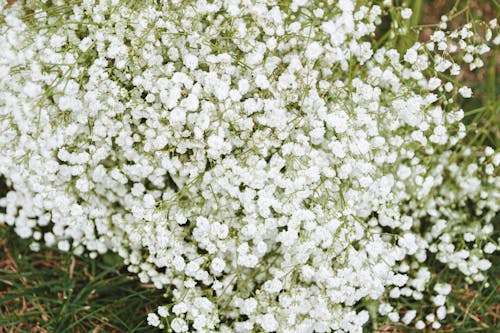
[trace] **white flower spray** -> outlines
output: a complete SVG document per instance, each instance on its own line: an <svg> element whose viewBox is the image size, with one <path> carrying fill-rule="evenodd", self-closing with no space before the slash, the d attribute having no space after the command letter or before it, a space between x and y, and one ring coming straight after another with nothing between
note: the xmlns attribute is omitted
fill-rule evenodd
<svg viewBox="0 0 500 333"><path fill-rule="evenodd" d="M449 310L445 304L450 285L430 285L430 272L425 260L430 256L470 277L470 281L481 281L491 264L484 256L496 250L491 220L499 208L497 167L500 157L492 148L473 150L457 145L466 134L456 94L469 99L473 91L452 79L460 73L459 58L472 69L483 66L479 57L490 49L476 39L469 24L457 31L436 30L428 43L416 43L400 54L391 40L378 47L375 35L383 14L391 13L395 22L411 18L411 10L390 11L390 1L381 7L368 1L153 1L133 2L84 0L71 5L55 0L27 15L27 6L17 3L0 11L0 172L7 180L10 191L1 201L0 223L11 225L21 237L34 239L33 250L43 243L80 254L86 251L93 257L111 250L118 253L140 280L171 291L170 298L146 319L154 327L169 327L175 332L361 332L369 312L354 310L359 301L391 295L377 310L394 321L399 321L400 297L419 299L430 294L437 311L426 316L408 310L400 320L421 330L428 324L436 328ZM491 21L484 41L492 40L497 28ZM398 27L392 26L388 33L396 34Z"/></svg>

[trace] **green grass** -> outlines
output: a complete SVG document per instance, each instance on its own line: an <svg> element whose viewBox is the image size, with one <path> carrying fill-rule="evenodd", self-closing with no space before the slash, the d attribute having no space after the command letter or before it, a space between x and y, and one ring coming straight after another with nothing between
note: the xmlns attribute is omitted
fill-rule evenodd
<svg viewBox="0 0 500 333"><path fill-rule="evenodd" d="M120 266L105 263L101 260L94 260L45 248L38 252L30 252L29 241L20 239L8 227L0 227L0 291L0 332L46 332L50 333L77 332L156 332L145 321L147 311L153 310L165 300L162 296L163 292L152 287L142 285ZM114 260L104 260L110 262Z"/></svg>
<svg viewBox="0 0 500 333"><path fill-rule="evenodd" d="M500 332L500 255L494 254L489 258L493 264L492 268L488 272L488 279L484 282L471 284L467 284L463 275L456 270L444 268L442 264L436 261L432 269L440 273L434 275L431 282L446 282L451 284L453 289L448 298L446 304L447 307L453 306L455 309L454 313L449 313L445 319L441 322L442 326L439 330L426 329L425 332L440 332L471 333L475 332L486 333L495 333ZM365 332L381 332L405 333L422 332L411 326L406 326L399 323L389 323L385 317L376 317L369 320L371 321L365 328ZM429 307L432 301L425 299L421 302L416 302L410 303L406 300L405 308L408 310L417 310L417 313L428 313L427 309L435 309L435 306ZM371 314L376 314L376 311Z"/></svg>

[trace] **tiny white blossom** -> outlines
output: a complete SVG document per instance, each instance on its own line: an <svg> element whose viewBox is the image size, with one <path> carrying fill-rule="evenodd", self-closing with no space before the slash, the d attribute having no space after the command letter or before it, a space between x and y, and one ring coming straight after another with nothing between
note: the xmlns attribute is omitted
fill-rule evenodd
<svg viewBox="0 0 500 333"><path fill-rule="evenodd" d="M407 325L414 319L417 313L417 311L415 310L408 310L404 315L401 321Z"/></svg>
<svg viewBox="0 0 500 333"><path fill-rule="evenodd" d="M468 87L461 87L459 90L460 95L465 98L470 98L472 95L472 90Z"/></svg>
<svg viewBox="0 0 500 333"><path fill-rule="evenodd" d="M147 320L148 324L152 326L157 327L160 325L160 320L158 316L154 313L149 313L147 317Z"/></svg>
<svg viewBox="0 0 500 333"><path fill-rule="evenodd" d="M214 258L212 261L211 266L212 270L216 273L220 273L224 270L225 266L225 262L222 259L218 258Z"/></svg>
<svg viewBox="0 0 500 333"><path fill-rule="evenodd" d="M484 252L488 254L490 254L496 251L497 247L496 245L491 242L488 242L484 247Z"/></svg>
<svg viewBox="0 0 500 333"><path fill-rule="evenodd" d="M420 320L416 322L415 327L415 328L419 330L423 330L426 326L424 322L425 321Z"/></svg>
<svg viewBox="0 0 500 333"><path fill-rule="evenodd" d="M191 54L188 54L183 57L183 62L184 64L188 69L193 70L197 68L198 64L198 59L195 55Z"/></svg>
<svg viewBox="0 0 500 333"><path fill-rule="evenodd" d="M401 14L403 19L409 19L412 15L412 10L410 8L406 8L402 10Z"/></svg>
<svg viewBox="0 0 500 333"><path fill-rule="evenodd" d="M164 318L168 316L169 312L167 307L165 306L159 306L158 309L158 313L161 317L165 317Z"/></svg>
<svg viewBox="0 0 500 333"><path fill-rule="evenodd" d="M278 330L279 326L278 323L275 318L272 314L267 314L262 317L262 319L261 326L265 332L273 332L277 330Z"/></svg>
<svg viewBox="0 0 500 333"><path fill-rule="evenodd" d="M187 324L183 319L179 318L174 318L170 324L170 326L174 332L178 333L181 332L187 332L189 328Z"/></svg>
<svg viewBox="0 0 500 333"><path fill-rule="evenodd" d="M311 42L307 47L305 53L305 57L310 60L315 60L320 56L323 51L323 49L321 45L317 42Z"/></svg>

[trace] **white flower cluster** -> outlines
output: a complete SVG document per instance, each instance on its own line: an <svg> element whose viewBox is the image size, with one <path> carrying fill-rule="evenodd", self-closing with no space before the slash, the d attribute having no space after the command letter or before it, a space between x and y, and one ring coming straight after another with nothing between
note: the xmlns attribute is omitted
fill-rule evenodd
<svg viewBox="0 0 500 333"><path fill-rule="evenodd" d="M460 70L455 53L473 68L482 66L480 55L488 51L488 45L474 42L471 25L455 32L436 31L429 42L416 44L400 54L390 42L378 47L374 35L387 8L362 0L275 1L243 0L142 1L84 0L71 5L59 0L33 10L19 2L0 12L0 170L11 191L1 200L0 223L11 225L22 238L32 238L35 251L41 243L77 253L88 251L92 257L112 250L120 255L140 280L170 291L171 299L146 318L152 326L169 327L175 332L361 332L369 312L354 309L363 299L379 299L389 291L391 299L381 304L379 312L396 321L426 326L411 310L400 319L398 297L423 298L424 293L431 295L438 312L425 320L436 328L449 310L445 304L449 286L429 284L431 274L425 260L430 256L470 277L471 281L481 281L491 264L484 256L498 248L490 221L499 209L499 179L495 172L500 156L491 149L458 149L457 144L466 134L456 96L471 97L471 90L453 83ZM390 11L395 19L409 19L412 10ZM497 22L491 22L485 41L493 40Z"/></svg>

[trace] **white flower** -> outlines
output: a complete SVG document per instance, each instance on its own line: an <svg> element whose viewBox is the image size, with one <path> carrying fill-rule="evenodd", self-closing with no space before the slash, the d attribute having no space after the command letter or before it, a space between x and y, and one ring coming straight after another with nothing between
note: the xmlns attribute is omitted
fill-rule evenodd
<svg viewBox="0 0 500 333"><path fill-rule="evenodd" d="M397 176L401 179L403 180L408 178L411 174L411 169L408 167L404 165L400 165L397 172Z"/></svg>
<svg viewBox="0 0 500 333"><path fill-rule="evenodd" d="M379 305L378 312L382 315L386 315L392 311L393 309L393 308L390 304L386 303L382 303Z"/></svg>
<svg viewBox="0 0 500 333"><path fill-rule="evenodd" d="M193 94L189 94L186 99L182 100L181 105L185 107L188 111L195 111L198 109L199 105L199 101L197 97Z"/></svg>
<svg viewBox="0 0 500 333"><path fill-rule="evenodd" d="M400 316L399 315L397 312L392 312L387 315L390 321L395 322L399 321Z"/></svg>
<svg viewBox="0 0 500 333"><path fill-rule="evenodd" d="M496 251L497 247L496 245L491 242L488 242L484 247L484 252L488 254L490 254Z"/></svg>
<svg viewBox="0 0 500 333"><path fill-rule="evenodd" d="M149 193L145 195L143 199L144 207L147 208L153 208L155 205L155 201L154 197L150 194Z"/></svg>
<svg viewBox="0 0 500 333"><path fill-rule="evenodd" d="M67 240L63 240L58 242L58 249L65 252L69 251L70 247L70 244Z"/></svg>
<svg viewBox="0 0 500 333"><path fill-rule="evenodd" d="M168 316L169 312L167 307L165 306L159 306L158 309L158 313L161 317L165 317L164 318Z"/></svg>
<svg viewBox="0 0 500 333"><path fill-rule="evenodd" d="M266 332L273 332L278 330L279 326L279 325L275 318L272 314L267 314L262 317L261 322L262 329Z"/></svg>
<svg viewBox="0 0 500 333"><path fill-rule="evenodd" d="M465 98L470 98L472 95L472 90L468 87L464 87L466 86L462 87L459 90L460 95Z"/></svg>
<svg viewBox="0 0 500 333"><path fill-rule="evenodd" d="M474 241L475 239L475 238L474 234L470 233L465 233L463 236L465 241L470 242Z"/></svg>
<svg viewBox="0 0 500 333"><path fill-rule="evenodd" d="M279 280L275 279L271 280L270 280L265 283L264 283L263 287L267 292L271 293L271 294L280 292L282 288L282 284Z"/></svg>
<svg viewBox="0 0 500 333"><path fill-rule="evenodd" d="M149 325L156 327L158 327L160 324L160 318L154 313L149 313L147 317L147 321Z"/></svg>
<svg viewBox="0 0 500 333"><path fill-rule="evenodd" d="M414 319L417 313L417 311L415 310L408 310L404 315L401 321L407 325Z"/></svg>
<svg viewBox="0 0 500 333"><path fill-rule="evenodd" d="M439 78L435 77L434 77L430 79L428 83L428 88L431 92L432 91L438 88L441 84L441 80Z"/></svg>
<svg viewBox="0 0 500 333"><path fill-rule="evenodd" d="M322 54L323 50L322 46L317 42L311 42L307 47L305 53L305 57L310 60L316 60Z"/></svg>
<svg viewBox="0 0 500 333"><path fill-rule="evenodd" d="M186 67L191 70L193 70L197 68L198 66L198 59L195 55L191 54L188 54L183 57L183 62Z"/></svg>
<svg viewBox="0 0 500 333"><path fill-rule="evenodd" d="M440 306L444 305L445 301L446 301L446 297L443 295L438 295L434 297L433 298L433 302L436 306Z"/></svg>
<svg viewBox="0 0 500 333"><path fill-rule="evenodd" d="M423 330L424 329L426 325L425 324L422 320L420 320L415 324L415 328L419 330Z"/></svg>
<svg viewBox="0 0 500 333"><path fill-rule="evenodd" d="M170 326L173 330L175 332L187 332L189 328L187 324L183 319L179 318L174 318L170 324Z"/></svg>
<svg viewBox="0 0 500 333"><path fill-rule="evenodd" d="M84 37L80 42L78 48L79 46L80 51L85 52L87 51L92 44L93 42L92 38L87 36L88 37Z"/></svg>
<svg viewBox="0 0 500 333"><path fill-rule="evenodd" d="M484 152L486 156L490 156L494 154L494 149L489 146L485 147L485 148Z"/></svg>
<svg viewBox="0 0 500 333"><path fill-rule="evenodd" d="M403 19L409 19L412 15L412 10L410 8L406 8L402 10L401 14Z"/></svg>
<svg viewBox="0 0 500 333"><path fill-rule="evenodd" d="M480 259L477 266L479 270L485 271L489 269L492 265L492 264L489 260L485 259Z"/></svg>
<svg viewBox="0 0 500 333"><path fill-rule="evenodd" d="M436 315L439 320L443 320L446 317L447 311L445 306L441 306L437 308Z"/></svg>
<svg viewBox="0 0 500 333"><path fill-rule="evenodd" d="M77 2L67 11L50 11L40 7L33 22L26 22L28 6L15 5L1 11L0 36L0 173L8 183L9 192L0 199L0 224L9 225L36 250L41 243L94 258L107 251L116 251L141 282L164 288L172 305L159 306L156 314L148 314L148 324L162 328L167 322L175 332L251 332L362 331L369 312L356 310L368 300L387 299L378 310L392 321L412 322L417 316L400 298L430 299L436 309L418 314L417 327L436 326L449 310L443 307L452 286L442 284L429 257L464 275L472 282L484 281L491 264L488 254L494 252L492 217L499 211L495 168L500 164L500 154L487 147L468 147L460 97L472 97L470 88L457 86L445 73L456 76L467 61L471 70L484 65L480 56L492 48L473 36L472 24L451 31L444 18L427 43L418 41L406 48L396 42L408 32L407 26L391 25L382 46L372 42L387 12L399 13L407 21L412 11L383 0L379 6L373 2L335 1L329 4L339 10L327 10L311 0L292 1L289 6L253 1L183 1L143 2L138 6L116 0L91 7L92 1ZM58 24L58 21L96 22L92 25Z"/></svg>
<svg viewBox="0 0 500 333"><path fill-rule="evenodd" d="M440 294L441 295L448 295L451 291L451 285L449 284L445 284L439 283L434 286L434 290Z"/></svg>
<svg viewBox="0 0 500 333"><path fill-rule="evenodd" d="M218 258L214 258L212 261L211 266L212 270L216 273L220 273L224 270L225 266L225 262L222 259Z"/></svg>
<svg viewBox="0 0 500 333"><path fill-rule="evenodd" d="M409 63L414 65L417 60L418 54L416 50L414 49L408 49L404 56L404 60Z"/></svg>
<svg viewBox="0 0 500 333"><path fill-rule="evenodd" d="M255 83L257 87L263 89L267 89L269 86L269 82L265 75L260 74L256 76Z"/></svg>
<svg viewBox="0 0 500 333"><path fill-rule="evenodd" d="M87 178L82 177L77 180L75 186L78 190L84 193L89 191L90 187L90 186L89 182Z"/></svg>
<svg viewBox="0 0 500 333"><path fill-rule="evenodd" d="M24 86L23 91L28 97L34 98L42 93L42 89L39 85L32 82L29 82Z"/></svg>
<svg viewBox="0 0 500 333"><path fill-rule="evenodd" d="M418 248L415 235L410 233L407 233L398 239L398 244L408 250L408 254L415 254Z"/></svg>
<svg viewBox="0 0 500 333"><path fill-rule="evenodd" d="M181 302L173 306L172 312L176 314L177 315L185 313L188 311L187 305L185 303Z"/></svg>

